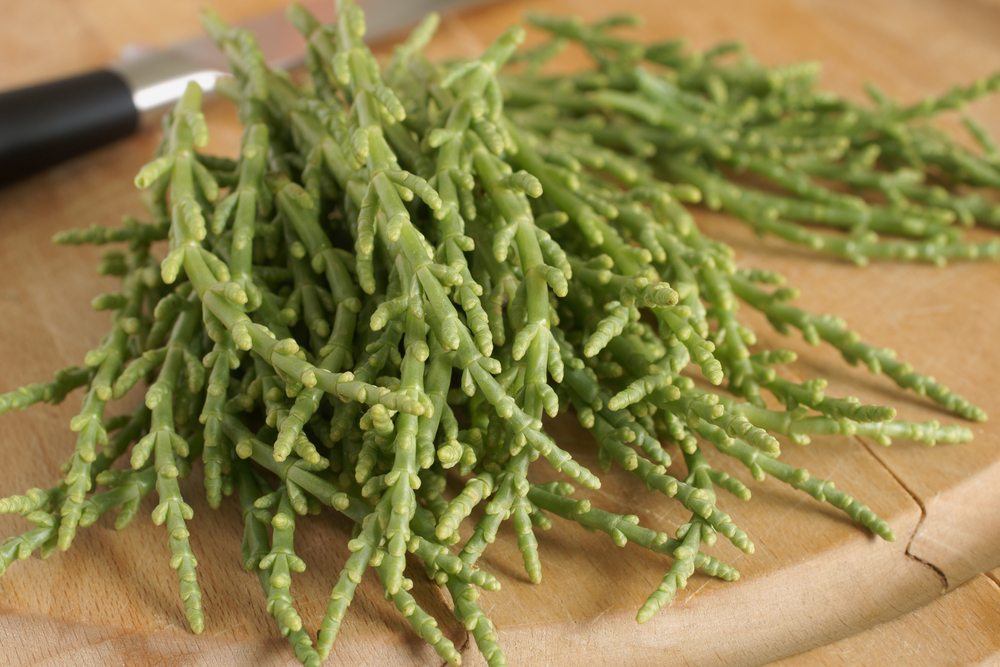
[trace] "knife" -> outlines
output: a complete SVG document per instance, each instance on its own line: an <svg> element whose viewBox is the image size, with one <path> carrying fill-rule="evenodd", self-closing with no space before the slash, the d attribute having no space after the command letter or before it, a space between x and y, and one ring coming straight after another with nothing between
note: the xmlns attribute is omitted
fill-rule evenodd
<svg viewBox="0 0 1000 667"><path fill-rule="evenodd" d="M219 80L229 74L225 57L206 36L187 40L162 49L129 54L110 66L61 79L0 93L0 185L11 182L134 133L178 100L189 82L196 81L207 94L213 92ZM366 13L367 39L373 41L386 37L416 22L432 11L442 12L483 0L362 0L360 4ZM269 64L286 70L304 63L305 42L301 36L284 17L284 10L279 10L239 24L254 33ZM306 0L301 3L323 20L331 20L334 0Z"/></svg>

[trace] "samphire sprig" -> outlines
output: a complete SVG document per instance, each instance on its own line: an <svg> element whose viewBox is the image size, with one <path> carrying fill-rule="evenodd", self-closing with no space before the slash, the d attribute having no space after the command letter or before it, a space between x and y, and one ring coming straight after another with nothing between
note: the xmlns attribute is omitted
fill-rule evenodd
<svg viewBox="0 0 1000 667"><path fill-rule="evenodd" d="M246 127L235 158L203 155L208 136L198 86L190 86L167 120L164 141L135 181L147 194L150 219L60 233L61 244L125 244L105 254L99 270L121 279L121 288L94 299L94 307L112 312L112 328L81 365L0 396L0 413L62 399L79 387L86 393L71 426L78 440L58 485L0 499L0 512L22 515L33 527L0 544L0 572L18 559L69 546L76 532L114 511L121 529L135 516L141 499L156 490L155 522L165 523L186 616L195 633L210 625L212 600L203 600L188 532L193 513L179 482L201 461L207 507L217 509L234 490L243 519L243 564L258 575L267 609L303 664L318 664L330 654L361 580L370 575L413 629L449 664L461 661L456 644L409 592L416 577L427 577L449 593L453 613L491 665L505 664L500 635L477 599L501 584L476 565L510 519L528 579L541 580L544 558L537 535L559 518L670 558L662 582L637 609L641 623L665 608L696 572L732 582L739 571L707 553L719 535L748 554L755 546L720 491L748 502L752 491L734 471L744 467L757 480L770 476L840 510L874 534L893 540L890 524L849 493L782 460L782 449L824 435L953 444L972 437L962 425L898 421L892 408L829 393L823 378L794 379L782 370L796 355L762 345L738 308L758 310L778 332L795 331L965 419L985 420L982 409L851 331L839 317L802 311L780 274L741 268L731 248L702 233L692 212L700 204L732 213L758 230L854 261L996 259L1000 241L968 241L965 226L1000 226L998 153L983 127L967 125L981 150L968 150L926 121L1000 87L997 75L913 105L897 105L876 92L873 107L850 103L819 89L811 66L765 68L730 43L695 54L676 41L640 45L614 32L632 21L618 16L592 24L560 17L531 18L552 40L521 52L522 28L507 30L478 57L435 63L422 55L438 21L428 16L383 68L364 44L363 12L343 0L336 23L324 26L300 6L288 15L307 40L307 79L300 82L268 66L250 34L208 14L205 26L230 60L235 77L226 87ZM645 526L638 515L603 510L576 488L597 489L600 478L552 439L544 419L574 419L591 434L598 462L684 507L681 525ZM351 538L329 546L349 553L320 620L299 616L292 578L308 565L294 550L300 515L334 511L354 522ZM547 74L543 65L568 40L583 45L595 66L569 74ZM117 400L145 383L145 403L128 417L112 417ZM559 478L545 485L533 481L541 457Z"/></svg>
<svg viewBox="0 0 1000 667"><path fill-rule="evenodd" d="M964 259L1000 259L1000 240L968 240L962 228L974 225L996 228L1000 220L1000 205L995 196L1000 174L987 132L976 123L966 123L978 152L935 128L928 120L1000 90L1000 72L908 106L896 104L870 86L871 105L857 104L818 88L815 65L767 68L732 43L703 53L689 52L679 40L640 45L612 36L613 24L584 25L577 19L537 16L530 22L551 34L553 42L576 41L594 57L596 68L557 78L532 70L508 78L508 108L528 125L554 128L570 142L577 128L590 128L585 133L596 144L643 157L672 180L697 186L707 207L725 210L757 230L862 264L879 259L943 263Z"/></svg>

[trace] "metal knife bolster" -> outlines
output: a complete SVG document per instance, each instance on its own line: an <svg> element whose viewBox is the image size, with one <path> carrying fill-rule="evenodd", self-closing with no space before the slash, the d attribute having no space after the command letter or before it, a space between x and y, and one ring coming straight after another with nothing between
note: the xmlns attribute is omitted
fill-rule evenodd
<svg viewBox="0 0 1000 667"><path fill-rule="evenodd" d="M110 67L125 80L131 92L133 104L143 123L154 122L161 112L170 107L178 100L189 83L196 82L206 94L213 92L219 80L229 74L224 70L206 65L203 59L195 57L181 49L174 48L163 50L137 53Z"/></svg>
<svg viewBox="0 0 1000 667"><path fill-rule="evenodd" d="M182 42L163 50L143 51L125 58L110 68L126 81L132 93L134 105L142 120L149 121L178 100L189 82L197 82L207 94L213 92L219 80L229 74L225 57L208 37L202 36ZM484 0L362 0L358 2L366 12L367 25L366 40L380 39L406 28L431 12L442 12L468 5L478 4ZM304 62L305 41L279 11L245 22L241 25L253 33L269 64L280 69L295 68ZM330 0L300 0L320 20L329 21L334 19L334 2Z"/></svg>
<svg viewBox="0 0 1000 667"><path fill-rule="evenodd" d="M164 49L150 49L124 55L111 69L124 79L132 92L133 103L143 121L155 120L159 113L170 108L181 96L188 83L196 81L205 93L212 93L220 79L228 75L229 67L226 57L208 35L201 35L172 45ZM296 67L304 61L305 41L290 22L285 19L283 9L241 23L241 27L251 32L270 65L282 69ZM334 4L333 0L303 0L302 4L324 21L332 20Z"/></svg>

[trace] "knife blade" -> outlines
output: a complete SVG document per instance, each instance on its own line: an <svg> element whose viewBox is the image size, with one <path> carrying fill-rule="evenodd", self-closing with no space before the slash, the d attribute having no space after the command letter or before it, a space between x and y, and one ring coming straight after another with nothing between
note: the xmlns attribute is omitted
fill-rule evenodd
<svg viewBox="0 0 1000 667"><path fill-rule="evenodd" d="M58 80L0 93L0 184L8 183L131 134L141 127L143 120L154 117L177 101L189 82L195 81L210 95L220 79L229 75L225 58L208 36L201 36L179 42L162 49L133 51L108 67ZM377 41L414 24L430 12L444 13L466 5L481 4L484 0L362 0L360 4L366 13L366 41ZM285 18L283 8L237 24L253 32L268 64L289 70L304 63L305 40ZM334 13L334 0L300 0L302 4L323 21L332 20Z"/></svg>
<svg viewBox="0 0 1000 667"><path fill-rule="evenodd" d="M175 44L165 49L129 55L112 67L126 80L133 94L133 103L140 114L147 115L171 106L180 96L189 81L196 81L207 92L212 92L219 78L228 74L228 66L225 57L208 36L199 36ZM376 42L417 22L430 12L440 13L483 0L367 0L360 3L366 14L366 41ZM305 42L300 33L285 19L284 10L278 10L238 24L253 33L261 50L269 64L279 69L292 69L304 63ZM335 14L332 0L306 0L300 3L323 22L333 20Z"/></svg>

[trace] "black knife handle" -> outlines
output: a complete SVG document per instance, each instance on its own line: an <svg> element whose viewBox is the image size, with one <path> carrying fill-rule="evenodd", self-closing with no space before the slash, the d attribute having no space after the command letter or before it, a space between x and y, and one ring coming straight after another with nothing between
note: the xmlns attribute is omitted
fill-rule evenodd
<svg viewBox="0 0 1000 667"><path fill-rule="evenodd" d="M67 159L131 134L138 126L139 115L133 103L131 90L122 76L110 70L98 70L50 82L0 93L0 183L11 182Z"/></svg>

